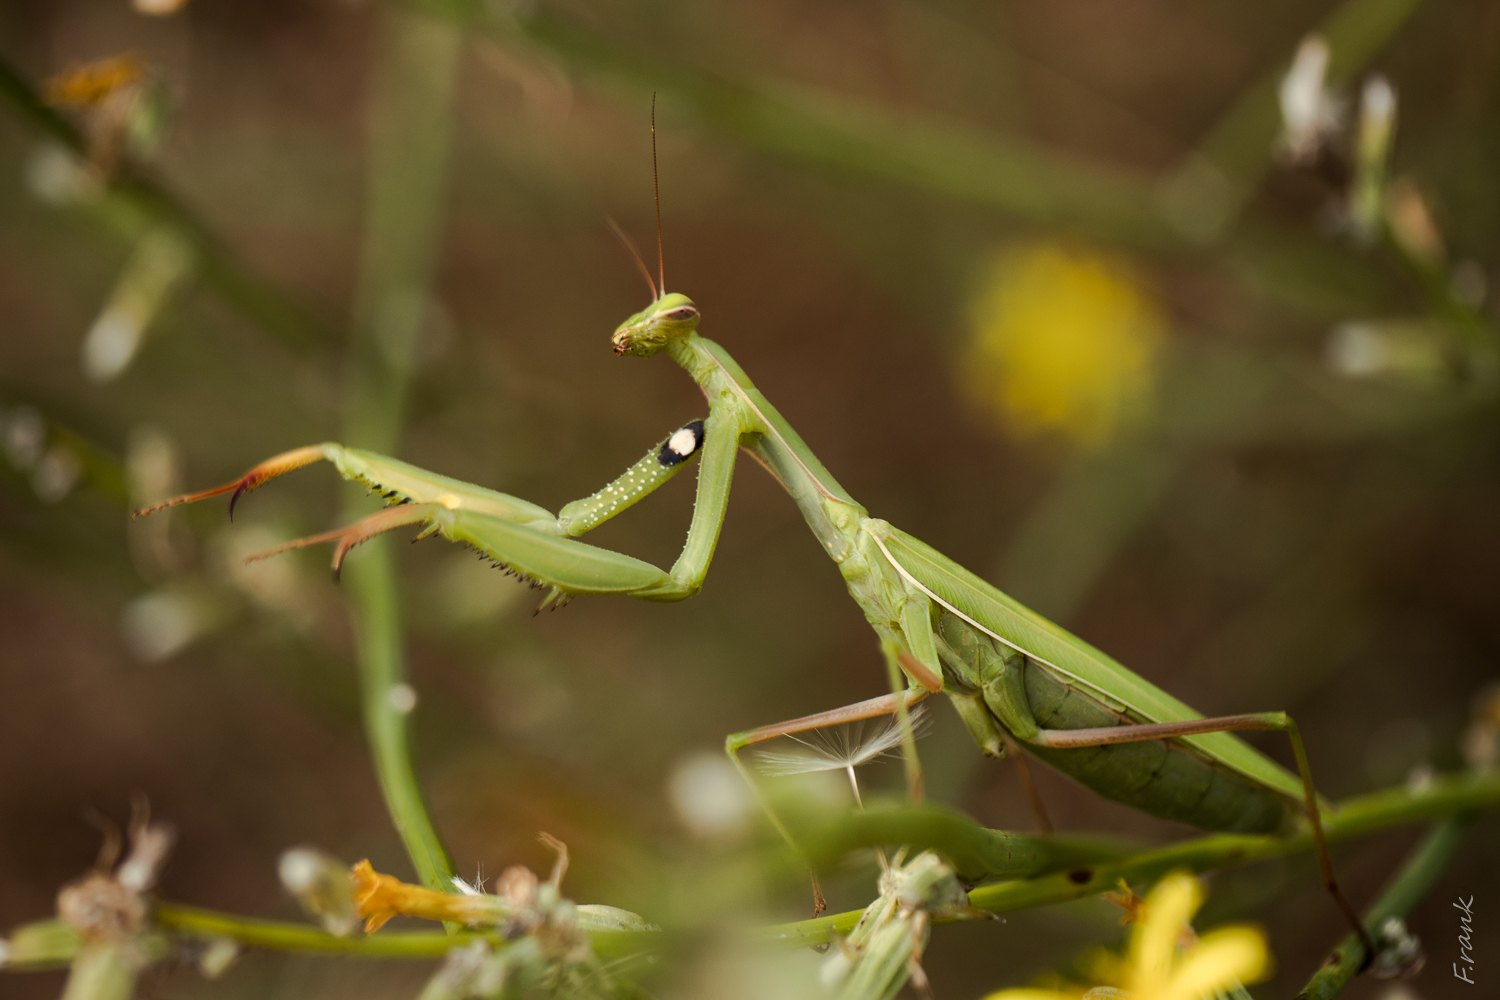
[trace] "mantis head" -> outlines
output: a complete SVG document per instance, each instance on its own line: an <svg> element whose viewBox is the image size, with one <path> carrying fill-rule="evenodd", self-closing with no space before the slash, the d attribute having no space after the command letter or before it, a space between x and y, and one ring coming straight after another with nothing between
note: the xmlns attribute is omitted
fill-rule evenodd
<svg viewBox="0 0 1500 1000"><path fill-rule="evenodd" d="M679 293L668 293L655 300L649 307L634 315L618 327L611 339L616 353L643 356L650 356L662 350L671 340L686 338L694 332L700 319L699 310L689 298Z"/></svg>

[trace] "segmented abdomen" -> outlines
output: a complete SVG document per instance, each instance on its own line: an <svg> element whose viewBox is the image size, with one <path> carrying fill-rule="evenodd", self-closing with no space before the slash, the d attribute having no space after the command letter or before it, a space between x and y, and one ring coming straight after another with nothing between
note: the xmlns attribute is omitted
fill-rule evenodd
<svg viewBox="0 0 1500 1000"><path fill-rule="evenodd" d="M1291 817L1284 797L1176 743L1157 740L1087 748L1057 749L1027 745L1028 751L1101 795L1158 817L1184 822L1204 830L1255 833L1278 832ZM1024 659L1025 689L1035 721L1044 729L1075 729L1117 726L1129 723L1096 699L1070 685L1049 668L1017 653L1010 653L1007 666Z"/></svg>

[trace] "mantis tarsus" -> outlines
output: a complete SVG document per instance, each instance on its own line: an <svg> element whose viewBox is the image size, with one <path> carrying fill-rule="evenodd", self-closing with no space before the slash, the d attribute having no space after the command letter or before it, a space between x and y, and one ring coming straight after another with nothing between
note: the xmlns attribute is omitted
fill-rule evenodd
<svg viewBox="0 0 1500 1000"><path fill-rule="evenodd" d="M739 750L775 737L895 712L905 728L908 709L933 692L946 693L983 752L1000 758L1013 740L1106 798L1208 830L1270 833L1291 828L1304 810L1315 835L1325 886L1373 956L1369 937L1336 882L1323 839L1318 802L1296 725L1280 711L1208 719L918 540L868 512L847 493L723 348L698 334L699 308L683 294L665 292L664 280L649 306L620 325L611 337L616 354L644 356L665 352L698 383L708 402L708 415L680 427L604 488L553 513L518 498L432 473L395 459L329 442L276 455L223 486L166 501L139 513L226 494L234 500L275 477L321 459L383 494L393 505L350 526L284 545L272 552L326 542L335 542L335 572L351 546L382 532L408 524L470 546L509 571L547 589L541 608L557 607L578 594L621 594L652 601L679 601L698 593L710 563L726 509L737 451L743 448L771 473L793 498L878 637L892 681L892 693L846 707L732 735L726 749L743 773ZM670 570L575 540L664 484L696 458L700 461L696 506L683 550ZM1294 775L1230 733L1248 728L1281 730L1291 739L1299 774ZM920 786L915 751L907 736L908 777L914 791Z"/></svg>

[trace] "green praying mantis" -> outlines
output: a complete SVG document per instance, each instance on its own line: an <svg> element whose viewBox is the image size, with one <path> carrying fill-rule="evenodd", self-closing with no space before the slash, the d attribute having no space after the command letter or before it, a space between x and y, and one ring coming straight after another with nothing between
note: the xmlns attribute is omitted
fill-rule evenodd
<svg viewBox="0 0 1500 1000"><path fill-rule="evenodd" d="M625 595L648 601L680 601L697 594L709 568L726 510L738 451L745 450L787 490L876 634L892 683L891 693L844 707L730 735L725 748L748 780L741 750L772 738L894 713L903 729L909 782L916 795L921 778L907 714L922 698L945 693L983 753L1001 759L1018 744L1105 798L1210 831L1289 833L1305 814L1314 836L1325 886L1372 956L1375 951L1356 913L1338 887L1323 837L1319 800L1296 724L1282 711L1207 718L922 542L869 512L849 495L723 347L699 334L699 307L682 293L667 293L636 255L654 299L613 331L614 352L643 358L665 353L695 380L707 401L707 416L684 424L601 490L554 513L520 498L436 474L390 457L329 442L303 447L269 458L230 483L156 504L138 514L228 494L231 519L237 499L274 478L320 460L384 495L391 505L351 525L288 543L261 555L332 542L334 574L352 547L381 533L408 525L472 547L497 565L547 591L538 609L559 607L578 595ZM669 570L577 539L667 483L696 459L699 464L696 504L683 549ZM1280 730L1290 738L1298 773L1293 774L1232 734L1235 730Z"/></svg>

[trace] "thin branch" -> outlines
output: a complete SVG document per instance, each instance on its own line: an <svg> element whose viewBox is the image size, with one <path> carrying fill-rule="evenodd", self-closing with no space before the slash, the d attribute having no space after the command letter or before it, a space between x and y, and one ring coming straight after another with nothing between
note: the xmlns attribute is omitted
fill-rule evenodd
<svg viewBox="0 0 1500 1000"><path fill-rule="evenodd" d="M1069 871L983 886L970 892L971 905L999 914L1050 905L1095 895L1114 888L1121 878L1132 884L1153 881L1178 868L1196 872L1232 867L1309 851L1314 841L1307 829L1290 837L1213 834L1111 863L1075 868ZM1484 775L1465 773L1443 777L1419 792L1399 787L1344 801L1324 826L1330 844L1398 825L1478 811L1500 803L1500 774ZM816 945L830 940L830 932L848 934L863 911L853 911L766 928L760 935L769 942L793 946Z"/></svg>
<svg viewBox="0 0 1500 1000"><path fill-rule="evenodd" d="M1113 889L1121 877L1130 883L1149 882L1176 868L1204 872L1302 852L1311 849L1311 835L1286 837L1214 834L1114 862L984 886L970 892L971 903L997 914L1064 902ZM371 936L336 937L310 925L244 917L161 901L152 910L157 929L190 937L232 939L250 947L377 958L433 958L475 939L498 941L498 935L469 932L386 932ZM1459 774L1441 778L1422 791L1396 788L1344 801L1325 828L1331 843L1414 822L1470 816L1500 803L1500 775ZM848 847L885 843L889 837L906 838L915 847L981 843L981 854L993 851L998 843L1028 849L1091 850L1084 838L1028 837L997 831L982 831L993 843L986 847L967 829L954 834L953 815L929 806L910 810L881 810L836 826L838 841ZM1370 912L1370 920L1408 911L1437 877L1456 845L1467 818L1439 825ZM830 930L848 934L862 910L762 929L755 935L764 943L794 948L828 942ZM77 937L54 919L18 928L8 940L45 939L45 947L37 947L35 965L12 960L5 968L23 971L65 963L76 948ZM659 947L669 939L655 932L595 931L591 935L596 951L605 958ZM1070 861L1065 854L1052 860Z"/></svg>
<svg viewBox="0 0 1500 1000"><path fill-rule="evenodd" d="M410 11L383 9L373 85L369 185L362 256L345 400L344 437L350 444L385 453L397 452L411 368L421 333L442 228L453 93L462 40L456 27ZM388 809L422 883L435 890L451 891L452 862L431 818L413 766L408 729L409 698L401 696L407 680L397 572L387 538L368 542L344 574L354 620L365 726ZM351 521L365 511L352 498L344 516Z"/></svg>
<svg viewBox="0 0 1500 1000"><path fill-rule="evenodd" d="M227 937L249 947L283 951L374 958L439 958L452 949L480 940L499 946L507 942L499 932L385 931L372 935L334 936L312 925L241 917L201 908L163 902L156 905L152 913L157 926L188 937ZM605 958L642 951L646 941L655 941L661 936L639 931L597 931L590 934L597 954Z"/></svg>

